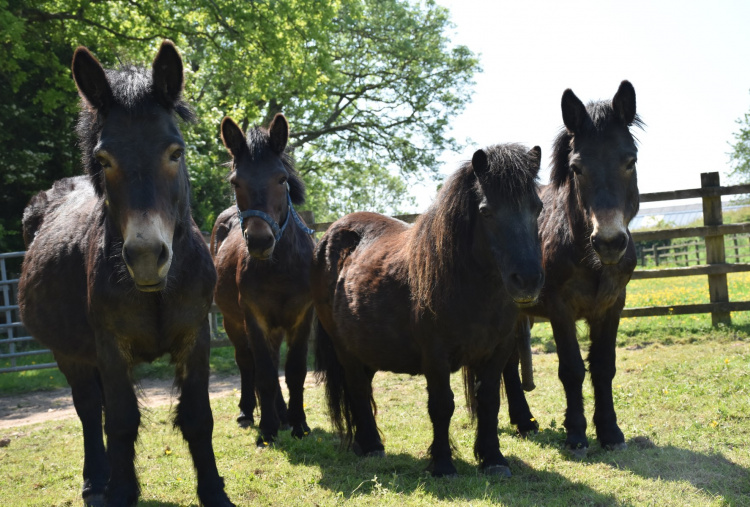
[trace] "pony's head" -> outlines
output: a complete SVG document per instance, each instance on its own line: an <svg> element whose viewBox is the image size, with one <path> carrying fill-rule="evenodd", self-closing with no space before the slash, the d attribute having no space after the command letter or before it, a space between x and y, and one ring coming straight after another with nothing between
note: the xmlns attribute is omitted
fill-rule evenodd
<svg viewBox="0 0 750 507"><path fill-rule="evenodd" d="M184 156L185 144L177 123L176 115L188 120L192 119L191 111L181 98L183 83L182 59L171 41L163 41L150 69L128 67L118 70L105 70L87 48L79 47L73 56L72 73L81 98L82 108L77 129L79 135L83 164L99 196L103 199L109 223L122 239L122 257L137 288L146 292L159 291L165 287L172 260L172 245L174 238L187 232L190 226L189 185Z"/></svg>

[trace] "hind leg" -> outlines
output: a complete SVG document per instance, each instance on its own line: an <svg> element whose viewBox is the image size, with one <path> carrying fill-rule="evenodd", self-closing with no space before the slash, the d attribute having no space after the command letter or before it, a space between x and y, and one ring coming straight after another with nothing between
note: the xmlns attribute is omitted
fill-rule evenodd
<svg viewBox="0 0 750 507"><path fill-rule="evenodd" d="M240 413L237 418L237 422L240 427L246 427L254 425L254 413L256 405L255 382L255 372L254 359L248 338L243 325L238 325L225 319L225 329L235 349L235 361L240 372L241 382L240 402L239 403Z"/></svg>
<svg viewBox="0 0 750 507"><path fill-rule="evenodd" d="M289 407L288 412L289 422L292 427L292 437L301 438L309 434L310 429L306 422L303 399L304 383L307 371L308 342L311 329L312 313L312 308L309 308L302 322L290 333L289 346L285 368L286 383L289 390Z"/></svg>
<svg viewBox="0 0 750 507"><path fill-rule="evenodd" d="M589 322L591 333L591 345L589 355L589 367L592 384L594 389L595 409L593 418L598 440L604 448L613 449L622 449L626 447L624 436L618 425L613 402L612 383L616 370L616 337L619 324L620 309L610 309L606 316L601 320Z"/></svg>
<svg viewBox="0 0 750 507"><path fill-rule="evenodd" d="M82 495L85 505L104 505L105 499L105 490L109 476L109 466L103 439L102 422L103 399L100 379L97 370L94 365L71 361L57 355L55 355L60 370L65 376L71 388L74 406L83 428L84 448L83 482Z"/></svg>
<svg viewBox="0 0 750 507"><path fill-rule="evenodd" d="M457 476L457 471L452 461L452 453L449 435L449 426L454 410L454 397L450 384L450 366L444 359L436 357L438 353L433 356L423 359L425 377L427 381L428 399L428 411L433 427L433 440L429 450L432 458L430 466L432 475L436 477L451 476ZM497 424L492 431L497 432Z"/></svg>
<svg viewBox="0 0 750 507"><path fill-rule="evenodd" d="M176 378L180 393L179 401L176 411L175 425L181 429L184 438L188 444L197 476L197 491L201 504L208 506L228 507L233 505L224 491L224 481L218 474L212 442L213 421L208 392L210 331L206 321L200 329L200 335L189 356L181 363L176 365Z"/></svg>
<svg viewBox="0 0 750 507"><path fill-rule="evenodd" d="M361 362L353 358L347 358L341 357L344 370L344 394L351 416L351 422L354 435L353 450L358 456L369 457L377 457L384 456L384 447L376 423L374 413L374 402L372 392L372 380L375 374Z"/></svg>
<svg viewBox="0 0 750 507"><path fill-rule="evenodd" d="M525 438L530 435L538 432L539 426L531 412L523 389L519 372L519 365L520 361L518 352L515 347L510 358L509 358L503 371L503 382L507 398L509 416L511 424L515 425L520 436ZM516 333L523 332L516 327Z"/></svg>

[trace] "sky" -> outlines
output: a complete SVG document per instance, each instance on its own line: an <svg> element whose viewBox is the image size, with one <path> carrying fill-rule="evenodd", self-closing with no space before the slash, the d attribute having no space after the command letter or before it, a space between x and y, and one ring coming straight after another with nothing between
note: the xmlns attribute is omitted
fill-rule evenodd
<svg viewBox="0 0 750 507"><path fill-rule="evenodd" d="M560 100L564 89L569 88L584 102L613 98L622 79L630 80L636 91L637 111L646 124L645 131L634 131L639 140L638 177L640 193L700 187L700 172L719 171L724 185L728 181L730 144L738 127L735 121L750 111L750 1L716 0L712 2L654 0L650 1L435 0L450 11L455 28L451 36L453 43L465 45L480 56L483 72L476 75L473 100L453 122L453 137L471 140L462 153L444 153L442 174L450 174L478 148L502 142L517 142L541 146L543 155L541 183L547 183L552 140L562 126ZM417 209L424 210L434 196L434 183L417 188ZM697 201L646 203L643 208L686 203Z"/></svg>

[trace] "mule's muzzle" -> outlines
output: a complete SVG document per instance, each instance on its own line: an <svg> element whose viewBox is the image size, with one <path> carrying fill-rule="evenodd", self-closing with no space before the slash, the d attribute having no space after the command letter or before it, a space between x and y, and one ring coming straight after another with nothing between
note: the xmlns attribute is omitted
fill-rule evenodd
<svg viewBox="0 0 750 507"><path fill-rule="evenodd" d="M163 241L159 240L148 241L140 239L125 240L122 251L122 256L137 289L143 292L156 292L165 288L172 257L171 247Z"/></svg>
<svg viewBox="0 0 750 507"><path fill-rule="evenodd" d="M541 269L537 270L532 270L525 272L512 272L506 281L507 289L516 305L522 308L532 306L536 303L544 283L544 272Z"/></svg>
<svg viewBox="0 0 750 507"><path fill-rule="evenodd" d="M276 244L276 240L272 230L268 225L260 220L247 220L247 227L243 230L243 234L248 252L251 257L260 260L268 260L272 255Z"/></svg>
<svg viewBox="0 0 750 507"><path fill-rule="evenodd" d="M596 234L592 235L591 240L592 247L603 264L608 265L617 264L622 258L627 248L629 240L628 234L622 231L610 236L604 236L601 234Z"/></svg>

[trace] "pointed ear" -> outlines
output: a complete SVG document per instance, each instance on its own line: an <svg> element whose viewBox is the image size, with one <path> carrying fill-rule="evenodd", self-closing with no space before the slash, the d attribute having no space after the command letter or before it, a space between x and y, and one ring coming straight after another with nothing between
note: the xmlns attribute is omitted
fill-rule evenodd
<svg viewBox="0 0 750 507"><path fill-rule="evenodd" d="M89 51L86 47L81 46L76 49L74 54L71 68L73 77L81 97L96 110L105 111L114 100L111 88L108 81L104 70L99 62Z"/></svg>
<svg viewBox="0 0 750 507"><path fill-rule="evenodd" d="M622 121L627 125L631 125L635 119L636 113L636 98L634 88L630 82L623 79L615 95L612 100L612 107Z"/></svg>
<svg viewBox="0 0 750 507"><path fill-rule="evenodd" d="M483 176L487 172L488 168L488 158L486 153L482 149L478 149L474 154L472 158L472 166L474 173L478 176Z"/></svg>
<svg viewBox="0 0 750 507"><path fill-rule="evenodd" d="M227 116L223 120L221 124L221 135L223 143L234 159L246 148L246 144L245 137L241 129L231 118Z"/></svg>
<svg viewBox="0 0 750 507"><path fill-rule="evenodd" d="M566 89L562 96L561 105L563 121L567 129L570 133L574 133L580 131L587 116L587 113L584 105L579 98L575 95L571 89Z"/></svg>
<svg viewBox="0 0 750 507"><path fill-rule="evenodd" d="M179 100L182 90L184 82L182 59L173 43L169 40L164 40L152 64L152 77L154 90L160 102L171 108Z"/></svg>
<svg viewBox="0 0 750 507"><path fill-rule="evenodd" d="M537 176L541 166L541 156L542 154L540 146L535 146L530 150L529 150L527 154L529 157L532 164L533 172L535 177Z"/></svg>
<svg viewBox="0 0 750 507"><path fill-rule="evenodd" d="M269 127L270 143L270 147L275 153L280 154L285 150L289 136L289 126L285 116L281 113L277 113L274 117Z"/></svg>

